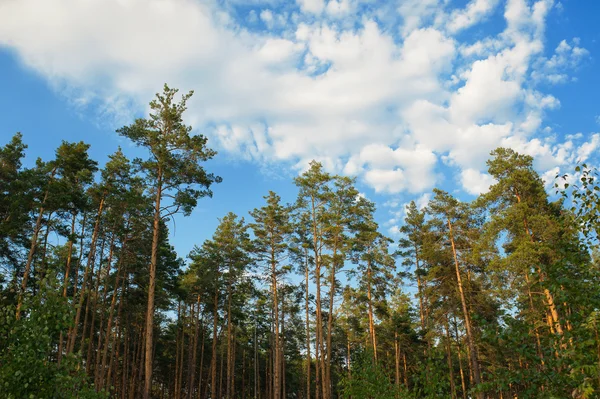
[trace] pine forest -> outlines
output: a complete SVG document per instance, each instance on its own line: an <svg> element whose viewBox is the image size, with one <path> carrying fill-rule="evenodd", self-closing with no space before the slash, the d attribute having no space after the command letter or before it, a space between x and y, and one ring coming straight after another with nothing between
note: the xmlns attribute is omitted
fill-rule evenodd
<svg viewBox="0 0 600 399"><path fill-rule="evenodd" d="M171 225L181 218L217 218L216 214L191 214L200 202L219 201L220 176L212 172L210 160L218 156L206 137L192 130L186 119L186 102L191 97L167 86L150 103L147 116L117 130L124 141L143 150L147 157L131 159L118 147L107 161L90 159L88 143L63 141L52 159L39 159L30 167L22 166L28 144L19 132L0 143L0 398L313 399L508 398L600 398L600 265L598 233L600 222L600 190L597 169L584 164L546 184L533 167L534 158L505 147L491 151L486 165L495 182L486 193L467 203L445 191L434 189L427 204L409 203L397 239L387 237L375 217L376 204L360 194L354 177L332 174L315 160L293 180L298 197L286 204L276 192L265 192L263 205L244 214L226 213L209 240L198 242L190 253L177 253L169 241Z"/></svg>

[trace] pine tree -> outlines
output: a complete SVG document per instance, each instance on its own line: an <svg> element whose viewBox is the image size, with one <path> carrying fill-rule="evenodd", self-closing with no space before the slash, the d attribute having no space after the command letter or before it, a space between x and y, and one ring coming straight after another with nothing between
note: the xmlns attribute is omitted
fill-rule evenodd
<svg viewBox="0 0 600 399"><path fill-rule="evenodd" d="M160 222L163 218L168 218L181 211L186 215L190 214L200 197L213 195L209 187L214 183L219 183L222 178L207 173L199 163L207 161L216 155L216 152L206 147L207 139L201 135L191 135L192 128L185 125L182 118L188 100L194 92L183 95L180 103L174 103L174 98L178 90L169 88L165 83L163 94L156 94L156 99L150 102L151 112L148 119L137 119L134 124L119 129L118 133L149 151L150 157L146 160L136 160L136 164L146 174L148 181L152 182L151 188L155 198L153 224L153 237L151 258L149 268L148 302L146 319L145 348L145 379L144 398L149 399L152 390L154 310L154 303ZM171 200L166 206L162 203L165 198Z"/></svg>

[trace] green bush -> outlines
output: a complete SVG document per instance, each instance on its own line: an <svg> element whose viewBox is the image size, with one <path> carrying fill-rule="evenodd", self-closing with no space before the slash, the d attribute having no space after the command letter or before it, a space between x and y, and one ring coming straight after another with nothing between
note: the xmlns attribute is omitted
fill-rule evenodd
<svg viewBox="0 0 600 399"><path fill-rule="evenodd" d="M59 366L56 358L59 336L62 331L65 336L72 318L73 309L59 293L55 284L49 284L34 296L24 298L21 319L15 319L15 305L1 305L0 310L0 390L3 398L10 399L41 398L66 399L77 398L94 399L107 397L105 393L96 393L81 365L81 361L77 355L63 356Z"/></svg>

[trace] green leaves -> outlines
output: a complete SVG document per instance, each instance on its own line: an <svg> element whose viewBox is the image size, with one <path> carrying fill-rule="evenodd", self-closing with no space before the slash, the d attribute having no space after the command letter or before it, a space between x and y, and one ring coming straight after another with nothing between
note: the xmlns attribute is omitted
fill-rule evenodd
<svg viewBox="0 0 600 399"><path fill-rule="evenodd" d="M59 334L67 332L73 311L66 299L59 294L57 281L50 281L48 285L34 296L25 297L23 308L23 316L18 320L14 319L15 311L13 306L0 306L0 316L6 323L0 323L0 384L3 398L11 399L30 398L53 398L62 399L81 398L98 399L107 397L106 393L96 393L85 374L80 368L81 359L76 355L65 356L59 365L56 361L49 361L54 353Z"/></svg>

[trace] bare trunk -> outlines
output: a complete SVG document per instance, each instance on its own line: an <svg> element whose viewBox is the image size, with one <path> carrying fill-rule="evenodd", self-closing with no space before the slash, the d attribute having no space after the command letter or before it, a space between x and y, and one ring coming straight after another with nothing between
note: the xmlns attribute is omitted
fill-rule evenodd
<svg viewBox="0 0 600 399"><path fill-rule="evenodd" d="M371 341L371 345L373 350L373 354L376 364L378 359L377 356L377 345L375 329L374 320L372 301L371 280L372 273L371 266L371 261L369 258L368 262L367 275L367 288L368 308L369 330Z"/></svg>
<svg viewBox="0 0 600 399"><path fill-rule="evenodd" d="M86 287L90 268L95 261L95 255L100 223L102 216L104 205L104 197L102 197L100 201L92 235L90 246L90 249L82 283L81 289L79 293L79 303L77 309L74 325L69 335L69 341L67 351L67 353L71 353L74 349L82 307L83 307L83 302L85 298Z"/></svg>
<svg viewBox="0 0 600 399"><path fill-rule="evenodd" d="M280 347L279 324L279 314L278 293L277 274L274 243L271 247L271 269L272 291L273 298L274 332L274 338L275 342L274 349L274 357L273 380L274 392L273 399L279 399L281 390L280 379L280 366L281 362L280 357Z"/></svg>
<svg viewBox="0 0 600 399"><path fill-rule="evenodd" d="M282 319L281 324L281 340L280 356L281 370L282 392L281 397L284 399L286 398L286 383L285 379L286 375L285 370L285 297L282 293L282 306L281 315Z"/></svg>
<svg viewBox="0 0 600 399"><path fill-rule="evenodd" d="M335 292L335 281L337 254L338 249L337 236L334 242L333 254L330 271L329 310L328 316L327 339L327 355L325 363L326 369L326 375L324 381L326 382L327 398L331 398L331 353L332 349L331 340L333 328L333 316Z"/></svg>
<svg viewBox="0 0 600 399"><path fill-rule="evenodd" d="M26 290L28 278L30 273L34 255L37 245L38 236L41 229L41 225L45 209L45 205L48 198L49 190L47 188L40 206L38 215L31 240L31 244L26 263L23 276L21 287L19 294L16 311L16 319L20 319L20 311L22 304L23 296ZM49 184L53 181L56 172L56 168L54 168L51 173Z"/></svg>
<svg viewBox="0 0 600 399"><path fill-rule="evenodd" d="M101 366L99 367L99 371L97 379L97 384L101 390L104 379L104 370L106 366L107 357L109 340L110 334L112 327L113 319L113 315L116 304L117 298L119 291L119 283L121 283L121 293L123 292L124 286L124 281L122 284L120 280L124 280L121 273L125 274L123 270L122 272L123 255L125 248L125 244L124 244L121 251L121 256L118 263L117 270L117 274L115 283L115 287L112 295L111 302L108 317L106 330L106 334L104 346L102 351Z"/></svg>
<svg viewBox="0 0 600 399"><path fill-rule="evenodd" d="M233 388L231 383L232 379L232 363L233 365L232 356L233 328L231 315L233 288L233 272L232 267L230 264L229 271L228 295L227 302L228 300L227 319L227 359L226 368L227 366L226 375L226 398L231 399L233 394Z"/></svg>
<svg viewBox="0 0 600 399"><path fill-rule="evenodd" d="M192 359L190 367L190 375L188 393L188 399L192 399L193 397L194 388L195 384L196 364L197 349L199 328L200 316L200 295L197 295L197 301L196 306L197 306L195 323L193 344L192 353Z"/></svg>
<svg viewBox="0 0 600 399"><path fill-rule="evenodd" d="M205 338L204 320L202 316L200 327L202 331L201 351L200 358L200 364L198 380L198 398L200 399L202 394L202 380L203 374L204 360Z"/></svg>
<svg viewBox="0 0 600 399"><path fill-rule="evenodd" d="M213 332L211 366L211 399L216 398L217 392L217 383L216 379L217 375L217 334L218 312L218 275L217 273L215 288L214 300L213 307L214 305L213 316Z"/></svg>
<svg viewBox="0 0 600 399"><path fill-rule="evenodd" d="M395 378L396 388L400 388L400 353L399 348L398 335L397 331L395 331L394 336L395 358Z"/></svg>
<svg viewBox="0 0 600 399"><path fill-rule="evenodd" d="M162 171L159 166L157 173L157 179L155 203L153 226L153 236L151 254L151 259L149 271L148 299L146 321L146 329L145 333L146 337L145 347L146 351L145 356L145 372L144 399L150 399L152 387L153 357L153 336L154 302L156 279L156 271L158 254L159 234L161 214L162 186Z"/></svg>
<svg viewBox="0 0 600 399"><path fill-rule="evenodd" d="M104 260L103 258L104 252L104 247L106 243L106 237L104 237L102 241L100 252L100 256L96 280L93 279L95 267L95 263L93 264L90 272L89 291L91 291L92 284L95 284L94 294L93 297L88 293L86 301L84 316L84 320L80 345L80 349L83 354L84 348L85 340L88 323L90 312L90 305L93 301L95 302L97 295L98 283ZM90 336L87 344L91 347L92 343L91 335L94 328L90 328ZM89 365L86 365L86 370L90 371L89 370ZM91 355L88 349L88 357ZM89 357L88 360L86 363L89 363ZM95 318L95 312L94 315Z"/></svg>
<svg viewBox="0 0 600 399"><path fill-rule="evenodd" d="M306 399L310 399L311 395L311 369L310 336L309 304L309 278L308 259L307 250L305 250L305 258L306 262L305 267L305 278L306 282L305 301L306 325L306 348L307 352L306 365Z"/></svg>
<svg viewBox="0 0 600 399"><path fill-rule="evenodd" d="M463 288L462 281L456 249L453 234L452 225L449 218L447 221L449 229L449 233L455 264L455 268L457 279L457 283L460 295L467 336L467 342L469 347L471 368L473 375L473 380L475 385L479 385L481 382L480 370L472 329L466 298ZM477 392L477 399L483 399L485 395L481 392Z"/></svg>
<svg viewBox="0 0 600 399"><path fill-rule="evenodd" d="M454 319L454 323L455 335L457 347L457 353L458 357L460 374L463 399L467 399L467 392L463 366L462 363L461 350L459 342L459 336L458 329L455 317Z"/></svg>
<svg viewBox="0 0 600 399"><path fill-rule="evenodd" d="M452 358L451 345L451 338L449 328L448 316L446 315L445 321L446 339L447 363L448 363L451 392L451 398L456 399L457 395L456 394L456 390L454 378L454 374Z"/></svg>
<svg viewBox="0 0 600 399"><path fill-rule="evenodd" d="M406 353L403 353L403 357L404 375L404 383L406 388L408 389L409 385L408 384L408 369L407 364Z"/></svg>

